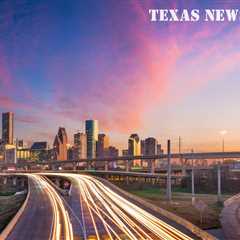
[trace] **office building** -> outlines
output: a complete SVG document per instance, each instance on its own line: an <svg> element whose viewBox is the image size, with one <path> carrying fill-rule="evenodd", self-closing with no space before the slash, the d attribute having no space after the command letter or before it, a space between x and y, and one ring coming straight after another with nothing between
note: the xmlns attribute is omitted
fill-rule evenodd
<svg viewBox="0 0 240 240"><path fill-rule="evenodd" d="M17 163L16 152L16 147L14 145L10 145L6 144L4 146L4 162L8 164L15 164Z"/></svg>
<svg viewBox="0 0 240 240"><path fill-rule="evenodd" d="M2 140L3 144L13 145L13 141L14 133L13 134L14 129L14 125L13 120L14 122L14 116L12 112L5 112L7 113L2 113Z"/></svg>
<svg viewBox="0 0 240 240"><path fill-rule="evenodd" d="M82 133L79 132L79 133L74 134L74 138L73 155L73 159L75 160L86 159L87 157L87 138L86 134Z"/></svg>
<svg viewBox="0 0 240 240"><path fill-rule="evenodd" d="M104 134L98 134L98 139L96 147L96 155L98 158L102 158L108 155L109 139L109 137Z"/></svg>
<svg viewBox="0 0 240 240"><path fill-rule="evenodd" d="M157 144L157 155L159 155L164 154L164 152L161 146L161 144Z"/></svg>
<svg viewBox="0 0 240 240"><path fill-rule="evenodd" d="M145 140L145 148L144 155L150 156L151 155L156 155L157 153L157 140L154 138L150 137L146 139Z"/></svg>
<svg viewBox="0 0 240 240"><path fill-rule="evenodd" d="M108 149L108 156L111 158L118 157L119 155L119 151L116 147L112 146L109 146ZM109 163L109 167L112 169L118 168L117 167L117 161L113 161Z"/></svg>
<svg viewBox="0 0 240 240"><path fill-rule="evenodd" d="M141 144L139 136L137 134L133 134L129 137L128 144L128 154L131 156L137 156L141 155Z"/></svg>
<svg viewBox="0 0 240 240"><path fill-rule="evenodd" d="M28 148L24 148L20 147L22 148L17 148L17 162L20 163L21 163L31 160L31 156L30 149Z"/></svg>
<svg viewBox="0 0 240 240"><path fill-rule="evenodd" d="M61 127L60 127L56 136L54 142L53 146L55 155L55 160L67 160L68 155L67 146L68 139L67 138L67 134L65 128Z"/></svg>
<svg viewBox="0 0 240 240"><path fill-rule="evenodd" d="M137 134L133 134L129 137L128 142L128 155L133 156L140 156L141 154L141 144L139 136ZM133 160L133 165L134 167L138 167L141 166L141 160L137 159Z"/></svg>
<svg viewBox="0 0 240 240"><path fill-rule="evenodd" d="M96 120L86 120L85 124L85 128L87 137L87 158L96 158L96 145L98 138L98 121Z"/></svg>
<svg viewBox="0 0 240 240"><path fill-rule="evenodd" d="M48 149L47 142L43 141L41 142L34 142L31 147L30 151L31 155L31 160L36 161L47 161L48 159Z"/></svg>

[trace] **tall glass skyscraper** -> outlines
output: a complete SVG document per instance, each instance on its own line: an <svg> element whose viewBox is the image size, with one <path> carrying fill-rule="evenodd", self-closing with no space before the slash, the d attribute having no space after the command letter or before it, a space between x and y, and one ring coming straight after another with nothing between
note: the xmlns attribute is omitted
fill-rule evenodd
<svg viewBox="0 0 240 240"><path fill-rule="evenodd" d="M4 144L6 144L13 145L13 120L14 116L12 112L5 112L7 113L2 113L2 140Z"/></svg>
<svg viewBox="0 0 240 240"><path fill-rule="evenodd" d="M85 128L87 137L87 158L95 158L96 156L96 145L98 138L98 121L96 120L86 120L85 124Z"/></svg>

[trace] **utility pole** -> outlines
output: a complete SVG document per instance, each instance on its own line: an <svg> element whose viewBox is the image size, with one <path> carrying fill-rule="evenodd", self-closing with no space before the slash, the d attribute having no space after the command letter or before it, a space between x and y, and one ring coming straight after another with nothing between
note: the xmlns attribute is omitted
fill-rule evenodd
<svg viewBox="0 0 240 240"><path fill-rule="evenodd" d="M218 202L221 202L222 199L221 194L221 165L219 160L217 167L217 172L218 186Z"/></svg>
<svg viewBox="0 0 240 240"><path fill-rule="evenodd" d="M221 162L219 161L218 160L217 171L217 179L218 191L217 196L218 202L221 202L222 201L221 184ZM220 132L222 136L222 152L224 155L225 149L225 141L224 137L227 132L228 131L224 130ZM223 161L224 163L224 158L223 156L222 163Z"/></svg>
<svg viewBox="0 0 240 240"><path fill-rule="evenodd" d="M172 199L171 181L171 143L169 139L167 142L167 154L168 152L167 159L167 197L168 201L171 201Z"/></svg>
<svg viewBox="0 0 240 240"><path fill-rule="evenodd" d="M192 155L192 169L191 178L192 182L191 180L192 188L192 205L196 204L195 203L195 190L194 175L194 160ZM191 152L192 152L193 155L193 148Z"/></svg>

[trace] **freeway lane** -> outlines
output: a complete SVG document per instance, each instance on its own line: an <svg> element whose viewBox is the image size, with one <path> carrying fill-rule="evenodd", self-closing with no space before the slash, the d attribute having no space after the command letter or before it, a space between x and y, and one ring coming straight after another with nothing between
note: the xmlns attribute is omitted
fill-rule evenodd
<svg viewBox="0 0 240 240"><path fill-rule="evenodd" d="M11 240L34 240L49 239L58 240L63 239L72 240L73 238L72 229L69 217L67 212L61 199L51 185L47 182L41 177L36 175L28 174L29 180L29 184L30 196L26 207L22 215L13 230L6 239Z"/></svg>
<svg viewBox="0 0 240 240"><path fill-rule="evenodd" d="M20 219L10 234L7 239L12 240L20 239L18 240L31 239L49 239L51 232L51 227L53 219L53 212L52 208L51 203L47 195L39 183L33 178L29 178L29 186L30 196L26 207Z"/></svg>
<svg viewBox="0 0 240 240"><path fill-rule="evenodd" d="M196 239L192 236L189 236L175 228L129 201L110 189L98 180L90 176L82 175L58 173L48 175L63 176L71 179L71 181L75 183L75 190L76 188L76 183L78 187L80 206L81 204L81 212L76 213L82 224L85 231L85 235L84 239L91 237L95 239L131 239L135 240L142 239L182 240L187 240Z"/></svg>

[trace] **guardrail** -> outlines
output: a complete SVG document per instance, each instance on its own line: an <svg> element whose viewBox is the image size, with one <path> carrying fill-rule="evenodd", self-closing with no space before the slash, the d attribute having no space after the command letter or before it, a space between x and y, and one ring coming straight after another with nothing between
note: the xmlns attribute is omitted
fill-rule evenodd
<svg viewBox="0 0 240 240"><path fill-rule="evenodd" d="M224 201L224 207L226 207L233 203L236 199L240 198L240 193L238 194L237 194L231 197Z"/></svg>
<svg viewBox="0 0 240 240"><path fill-rule="evenodd" d="M0 240L5 240L7 238L14 228L18 221L22 215L25 209L29 199L30 193L30 186L28 181L28 193L26 198L24 202L18 211L12 219L4 229L1 233L0 236Z"/></svg>

